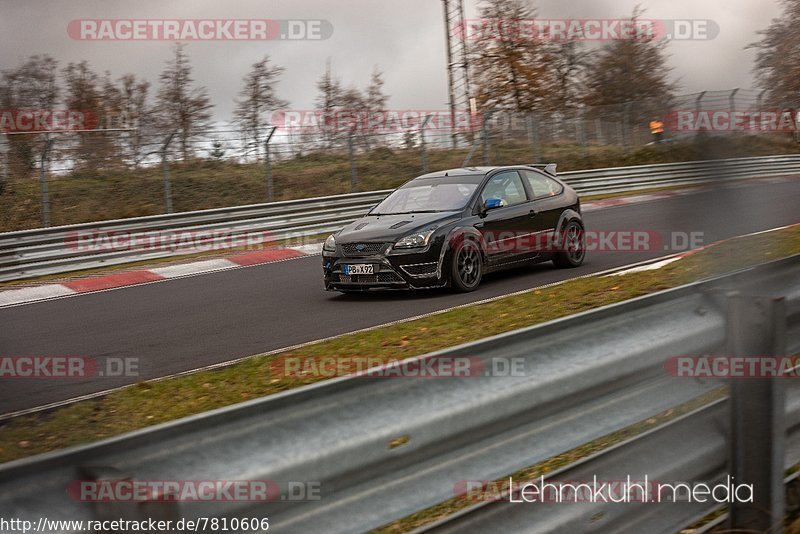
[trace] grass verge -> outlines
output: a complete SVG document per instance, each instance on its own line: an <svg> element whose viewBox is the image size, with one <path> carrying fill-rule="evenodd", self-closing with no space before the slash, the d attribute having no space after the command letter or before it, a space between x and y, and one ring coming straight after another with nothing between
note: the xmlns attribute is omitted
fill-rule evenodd
<svg viewBox="0 0 800 534"><path fill-rule="evenodd" d="M159 381L144 382L97 399L80 402L47 413L23 416L6 421L0 429L0 463L73 445L95 441L201 412L284 391L325 379L318 376L275 376L270 373L270 363L278 358L332 356L401 359L535 324L680 285L706 277L800 252L800 226L769 233L733 239L708 248L660 269L617 276L579 279L478 305L459 308L420 319L339 337L306 346L302 349L253 357L230 366Z"/></svg>

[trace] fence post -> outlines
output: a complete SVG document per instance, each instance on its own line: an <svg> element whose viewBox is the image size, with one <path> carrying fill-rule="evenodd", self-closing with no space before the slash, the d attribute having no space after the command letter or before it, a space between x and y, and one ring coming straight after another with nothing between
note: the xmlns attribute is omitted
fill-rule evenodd
<svg viewBox="0 0 800 534"><path fill-rule="evenodd" d="M595 125L597 141L597 145L605 145L602 128L602 122L600 118L595 118Z"/></svg>
<svg viewBox="0 0 800 534"><path fill-rule="evenodd" d="M736 106L735 103L735 97L737 93L739 90L739 88L734 88L729 96L729 111L735 111Z"/></svg>
<svg viewBox="0 0 800 534"><path fill-rule="evenodd" d="M488 166L491 165L491 158L490 154L491 146L488 129L488 120L489 114L487 117L483 125L482 132L481 131L482 146L484 165Z"/></svg>
<svg viewBox="0 0 800 534"><path fill-rule="evenodd" d="M351 192L358 192L358 184L357 171L354 150L353 135L353 128L351 128L348 133L348 145L349 159L351 170Z"/></svg>
<svg viewBox="0 0 800 534"><path fill-rule="evenodd" d="M477 148L479 139L475 138L473 138L472 146L471 146L470 150L464 160L462 164L462 167L467 168Z"/></svg>
<svg viewBox="0 0 800 534"><path fill-rule="evenodd" d="M629 116L630 108L633 103L629 101L624 104L622 133L624 150L627 152L629 150L631 142L630 137L630 131Z"/></svg>
<svg viewBox="0 0 800 534"><path fill-rule="evenodd" d="M48 133L44 135L45 140L40 159L40 169L39 178L41 194L42 212L42 217L43 227L48 228L50 225L50 203L46 169L49 156L49 152L52 146L53 142Z"/></svg>
<svg viewBox="0 0 800 534"><path fill-rule="evenodd" d="M3 162L2 175L2 179L0 179L0 194L2 194L4 188L8 182L9 168L8 170L9 162L8 158L10 149L10 142L7 135L4 132L3 140L4 138Z"/></svg>
<svg viewBox="0 0 800 534"><path fill-rule="evenodd" d="M703 98L706 93L706 91L701 91L703 92L700 92L695 100L695 110L698 114L701 111L702 101Z"/></svg>
<svg viewBox="0 0 800 534"><path fill-rule="evenodd" d="M434 117L431 115L427 115L424 119L421 125L419 133L420 138L421 160L422 170L422 174L428 173L427 145L426 144L425 129L430 121Z"/></svg>
<svg viewBox="0 0 800 534"><path fill-rule="evenodd" d="M528 133L532 149L533 161L534 163L543 161L542 160L541 148L538 127L538 123L535 117L535 112L531 112L526 116L527 121Z"/></svg>
<svg viewBox="0 0 800 534"><path fill-rule="evenodd" d="M175 134L174 132L169 134L161 148L162 169L164 193L165 205L166 213L173 213L171 185L167 152L169 145Z"/></svg>
<svg viewBox="0 0 800 534"><path fill-rule="evenodd" d="M730 473L734 484L747 484L753 487L753 502L732 502L729 513L729 529L738 532L780 532L784 517L784 489L783 485L785 426L785 378L735 378L730 380L730 406L731 428L730 451ZM784 298L733 295L728 298L727 336L730 356L760 357L786 356L786 307Z"/></svg>
<svg viewBox="0 0 800 534"><path fill-rule="evenodd" d="M581 156L585 158L587 155L587 148L586 137L584 129L584 121L583 116L584 110L577 110L576 134L577 140L581 147Z"/></svg>
<svg viewBox="0 0 800 534"><path fill-rule="evenodd" d="M269 143L277 128L273 126L265 141L264 149L265 149L266 184L267 192L267 198L268 202L273 202L273 178Z"/></svg>
<svg viewBox="0 0 800 534"><path fill-rule="evenodd" d="M765 90L763 90L758 94L756 107L759 112L762 108L763 100L763 95L767 92L766 88Z"/></svg>

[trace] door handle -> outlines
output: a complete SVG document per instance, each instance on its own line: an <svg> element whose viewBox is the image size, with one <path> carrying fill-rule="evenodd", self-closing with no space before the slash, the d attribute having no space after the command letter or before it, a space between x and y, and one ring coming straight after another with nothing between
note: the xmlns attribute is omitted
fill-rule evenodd
<svg viewBox="0 0 800 534"><path fill-rule="evenodd" d="M529 212L529 217L534 218L536 214L535 210L531 209Z"/></svg>

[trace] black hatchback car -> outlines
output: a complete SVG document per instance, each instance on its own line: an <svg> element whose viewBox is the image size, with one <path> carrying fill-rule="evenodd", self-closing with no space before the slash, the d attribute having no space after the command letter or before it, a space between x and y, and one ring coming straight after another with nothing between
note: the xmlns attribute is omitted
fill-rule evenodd
<svg viewBox="0 0 800 534"><path fill-rule="evenodd" d="M322 257L325 289L346 292L373 289L413 289L449 286L458 291L473 291L486 273L526 262L535 263L552 260L558 267L575 267L582 263L585 255L584 230L578 195L572 188L557 178L554 164L498 167L470 167L431 173L413 179L394 191L365 215L329 237L324 243Z"/></svg>

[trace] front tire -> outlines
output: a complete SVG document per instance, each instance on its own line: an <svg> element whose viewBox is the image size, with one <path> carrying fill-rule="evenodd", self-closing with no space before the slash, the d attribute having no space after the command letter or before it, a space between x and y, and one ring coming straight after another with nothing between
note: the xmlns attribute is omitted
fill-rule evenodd
<svg viewBox="0 0 800 534"><path fill-rule="evenodd" d="M451 287L458 292L469 292L475 290L480 283L482 276L482 263L481 250L475 241L469 239L465 239L457 246L453 252L451 264Z"/></svg>
<svg viewBox="0 0 800 534"><path fill-rule="evenodd" d="M555 255L553 262L558 268L574 268L580 266L584 261L586 250L584 227L578 221L573 220L568 222L562 234L563 238L561 244L560 249Z"/></svg>

